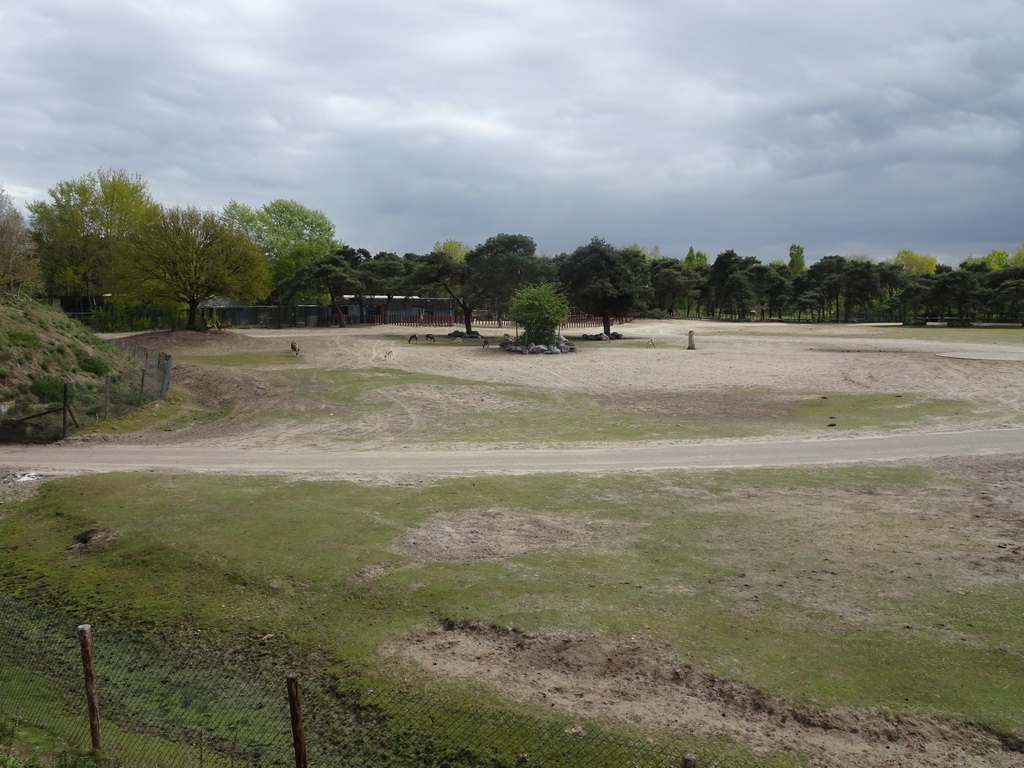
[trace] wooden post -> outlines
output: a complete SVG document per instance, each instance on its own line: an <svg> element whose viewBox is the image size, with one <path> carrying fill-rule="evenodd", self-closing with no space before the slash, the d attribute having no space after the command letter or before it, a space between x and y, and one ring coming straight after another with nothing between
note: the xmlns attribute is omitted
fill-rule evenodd
<svg viewBox="0 0 1024 768"><path fill-rule="evenodd" d="M305 740L298 675L290 673L287 677L287 687L290 707L294 750L296 768L307 768L307 760Z"/></svg>
<svg viewBox="0 0 1024 768"><path fill-rule="evenodd" d="M682 762L682 768L697 768L697 757L692 753L687 753L683 755Z"/></svg>
<svg viewBox="0 0 1024 768"><path fill-rule="evenodd" d="M99 705L96 687L91 638L91 626L87 624L78 626L77 631L80 641L91 734L92 746L93 750L98 752L101 748Z"/></svg>
<svg viewBox="0 0 1024 768"><path fill-rule="evenodd" d="M67 437L67 421L69 405L69 387L66 382L63 386L63 397L62 420L62 439Z"/></svg>
<svg viewBox="0 0 1024 768"><path fill-rule="evenodd" d="M145 402L144 397L144 393L146 374L146 370L144 367L141 372L140 395L140 405Z"/></svg>
<svg viewBox="0 0 1024 768"><path fill-rule="evenodd" d="M110 376L109 374L105 376L104 391L104 420L108 419L109 415L110 389Z"/></svg>
<svg viewBox="0 0 1024 768"><path fill-rule="evenodd" d="M691 330L688 333L688 343L687 350L695 350L696 348L694 338L695 332Z"/></svg>

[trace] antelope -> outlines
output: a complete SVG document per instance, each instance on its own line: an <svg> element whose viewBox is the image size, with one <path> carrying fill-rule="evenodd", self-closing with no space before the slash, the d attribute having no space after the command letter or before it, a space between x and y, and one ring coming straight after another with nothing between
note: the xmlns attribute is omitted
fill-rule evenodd
<svg viewBox="0 0 1024 768"><path fill-rule="evenodd" d="M611 339L610 338L607 334L603 333L601 333L600 338L600 340L605 342L609 344L611 343Z"/></svg>
<svg viewBox="0 0 1024 768"><path fill-rule="evenodd" d="M488 339L484 339L482 343L482 347L485 348L487 348L488 347L490 342L489 341Z"/></svg>
<svg viewBox="0 0 1024 768"><path fill-rule="evenodd" d="M224 321L216 321L215 326L218 331L223 331L223 330L232 328L234 326L230 322Z"/></svg>
<svg viewBox="0 0 1024 768"><path fill-rule="evenodd" d="M394 352L393 354L393 350L388 349L384 354L384 359L385 361L389 361L393 358Z"/></svg>
<svg viewBox="0 0 1024 768"><path fill-rule="evenodd" d="M463 343L463 338L461 337L455 337L454 342L454 343L459 344Z"/></svg>
<svg viewBox="0 0 1024 768"><path fill-rule="evenodd" d="M419 338L418 334L413 334L408 337L407 342L407 343L411 343L415 341L417 341L418 343Z"/></svg>
<svg viewBox="0 0 1024 768"><path fill-rule="evenodd" d="M297 341L293 340L290 345L291 350L295 356L298 356L300 352L300 346Z"/></svg>
<svg viewBox="0 0 1024 768"><path fill-rule="evenodd" d="M435 342L436 344L436 339L434 335L432 334L426 334L424 339L428 342Z"/></svg>
<svg viewBox="0 0 1024 768"><path fill-rule="evenodd" d="M647 346L650 347L654 347L655 343L653 338L649 338L647 341Z"/></svg>

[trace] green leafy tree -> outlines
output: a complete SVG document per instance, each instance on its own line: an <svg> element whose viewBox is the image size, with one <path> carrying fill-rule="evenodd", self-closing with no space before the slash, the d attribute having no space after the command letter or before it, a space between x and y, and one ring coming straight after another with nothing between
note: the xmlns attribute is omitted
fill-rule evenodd
<svg viewBox="0 0 1024 768"><path fill-rule="evenodd" d="M790 246L788 267L791 275L795 277L806 270L805 261L805 254L803 245L793 244Z"/></svg>
<svg viewBox="0 0 1024 768"><path fill-rule="evenodd" d="M625 315L643 308L651 294L649 258L640 250L633 247L615 248L600 238L594 237L587 245L581 246L572 253L557 260L558 275L570 298L578 308L602 319L604 332L611 334L611 318Z"/></svg>
<svg viewBox="0 0 1024 768"><path fill-rule="evenodd" d="M1024 268L1024 244L1023 244L1016 247L1013 254L1008 258L1007 266L1013 268Z"/></svg>
<svg viewBox="0 0 1024 768"><path fill-rule="evenodd" d="M443 292L449 296L463 314L465 331L472 332L472 312L480 306L480 298L477 285L474 281L471 268L467 263L468 248L460 241L454 239L436 243L432 251L418 260L412 282L428 291Z"/></svg>
<svg viewBox="0 0 1024 768"><path fill-rule="evenodd" d="M286 298L287 290L296 284L292 279L300 266L335 252L342 244L335 238L335 226L323 211L309 208L293 200L277 199L259 208L253 208L232 200L224 208L224 217L247 233L263 250L270 262L275 290L273 299L280 301Z"/></svg>
<svg viewBox="0 0 1024 768"><path fill-rule="evenodd" d="M357 267L360 256L356 250L348 246L343 246L332 253L301 265L296 272L292 279L295 289L306 290L319 290L327 294L338 318L339 326L346 327L346 317L341 299L346 295L360 296L365 293L365 282Z"/></svg>
<svg viewBox="0 0 1024 768"><path fill-rule="evenodd" d="M691 245L687 254L683 260L683 265L688 268L695 269L709 266L709 262L707 254L702 251L696 251Z"/></svg>
<svg viewBox="0 0 1024 768"><path fill-rule="evenodd" d="M39 278L38 258L34 240L24 218L2 186L0 186L0 288L13 295L20 295L23 290L29 293L34 292Z"/></svg>
<svg viewBox="0 0 1024 768"><path fill-rule="evenodd" d="M474 304L479 308L489 309L495 313L500 321L508 309L512 296L524 285L546 282L555 279L553 264L549 260L538 258L534 240L526 235L499 234L488 239L464 255L468 278L467 291L473 294Z"/></svg>
<svg viewBox="0 0 1024 768"><path fill-rule="evenodd" d="M936 272L938 261L935 257L923 254L919 254L909 250L900 250L894 258L893 262L901 266L907 275L914 276L934 274Z"/></svg>
<svg viewBox="0 0 1024 768"><path fill-rule="evenodd" d="M130 267L137 254L135 250L139 234L160 215L160 207L152 198L142 177L119 170L101 170L73 180L62 181L49 191L50 200L30 203L31 226L36 235L45 290L51 296L85 296L91 306L99 303L101 296L112 292L119 273Z"/></svg>
<svg viewBox="0 0 1024 768"><path fill-rule="evenodd" d="M651 282L654 303L660 309L673 314L682 306L688 310L696 298L701 278L696 270L685 266L680 260L671 258L651 259Z"/></svg>
<svg viewBox="0 0 1024 768"><path fill-rule="evenodd" d="M138 246L133 260L122 276L122 290L140 299L153 300L163 299L184 304L188 310L187 328L201 331L198 308L203 303L217 296L251 302L265 296L270 287L270 275L266 257L248 235L213 212L190 206L163 209L136 237Z"/></svg>
<svg viewBox="0 0 1024 768"><path fill-rule="evenodd" d="M408 295L410 291L410 262L393 253L387 252L380 252L368 260L364 261L359 268L365 286L368 293L376 295L384 295L386 299L383 309L383 318L386 323L395 295Z"/></svg>
<svg viewBox="0 0 1024 768"><path fill-rule="evenodd" d="M509 317L524 327L526 340L538 344L553 344L556 340L558 326L565 322L569 315L569 302L554 283L544 283L537 285L529 285L519 288L511 298L509 304Z"/></svg>

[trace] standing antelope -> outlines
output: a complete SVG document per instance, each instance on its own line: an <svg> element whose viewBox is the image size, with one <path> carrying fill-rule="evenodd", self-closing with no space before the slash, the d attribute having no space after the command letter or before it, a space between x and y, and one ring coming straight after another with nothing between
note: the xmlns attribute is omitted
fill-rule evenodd
<svg viewBox="0 0 1024 768"><path fill-rule="evenodd" d="M482 347L485 348L487 348L488 347L490 342L489 341L488 339L484 339L482 343Z"/></svg>
<svg viewBox="0 0 1024 768"><path fill-rule="evenodd" d="M300 346L297 341L293 340L290 345L291 350L295 356L298 356L300 352Z"/></svg>
<svg viewBox="0 0 1024 768"><path fill-rule="evenodd" d="M653 338L649 338L647 341L647 346L650 347L654 347L655 343Z"/></svg>

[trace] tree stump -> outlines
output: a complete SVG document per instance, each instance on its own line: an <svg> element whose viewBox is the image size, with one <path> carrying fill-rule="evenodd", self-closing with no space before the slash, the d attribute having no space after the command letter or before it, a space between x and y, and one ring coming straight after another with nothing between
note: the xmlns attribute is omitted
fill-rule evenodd
<svg viewBox="0 0 1024 768"><path fill-rule="evenodd" d="M688 334L688 343L687 350L695 350L696 348L694 339L695 335L695 332L691 330Z"/></svg>

